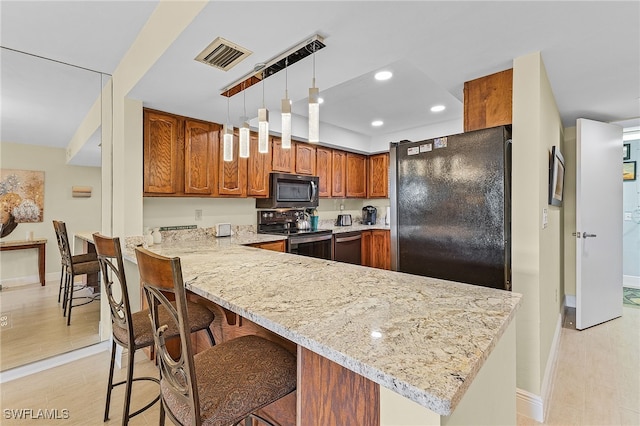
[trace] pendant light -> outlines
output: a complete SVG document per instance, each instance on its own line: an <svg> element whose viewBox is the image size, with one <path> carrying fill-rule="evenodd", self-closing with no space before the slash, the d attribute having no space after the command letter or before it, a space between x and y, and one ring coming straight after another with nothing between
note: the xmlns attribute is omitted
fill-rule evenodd
<svg viewBox="0 0 640 426"><path fill-rule="evenodd" d="M250 138L250 131L247 114L246 113L246 93L243 86L243 117L241 118L242 124L239 130L239 157L244 158L249 158Z"/></svg>
<svg viewBox="0 0 640 426"><path fill-rule="evenodd" d="M263 72L262 79L263 99L263 103L262 108L258 108L258 129L259 133L258 138L258 149L259 153L268 153L269 126L269 114L264 102L264 80L266 77Z"/></svg>
<svg viewBox="0 0 640 426"><path fill-rule="evenodd" d="M315 45L314 43L312 56L313 58L313 71L312 86L309 90L309 112L308 116L309 120L309 132L308 141L311 143L319 143L319 89L315 87Z"/></svg>
<svg viewBox="0 0 640 426"><path fill-rule="evenodd" d="M285 62L285 97L282 101L281 109L282 113L281 138L281 145L282 149L291 149L291 103L288 97L288 58Z"/></svg>
<svg viewBox="0 0 640 426"><path fill-rule="evenodd" d="M227 97L227 123L223 125L223 159L225 162L229 162L233 161L233 127L230 122L229 113L229 109L230 97Z"/></svg>

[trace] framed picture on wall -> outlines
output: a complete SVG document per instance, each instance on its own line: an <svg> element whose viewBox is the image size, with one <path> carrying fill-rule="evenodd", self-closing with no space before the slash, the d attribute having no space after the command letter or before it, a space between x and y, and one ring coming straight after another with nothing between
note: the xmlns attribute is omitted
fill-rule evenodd
<svg viewBox="0 0 640 426"><path fill-rule="evenodd" d="M549 205L556 206L562 206L564 187L564 176L565 168L564 159L558 147L553 145L549 163Z"/></svg>
<svg viewBox="0 0 640 426"><path fill-rule="evenodd" d="M630 160L631 154L630 144L628 143L624 144L623 145L623 160Z"/></svg>
<svg viewBox="0 0 640 426"><path fill-rule="evenodd" d="M635 181L636 179L636 161L629 161L623 163L623 181Z"/></svg>

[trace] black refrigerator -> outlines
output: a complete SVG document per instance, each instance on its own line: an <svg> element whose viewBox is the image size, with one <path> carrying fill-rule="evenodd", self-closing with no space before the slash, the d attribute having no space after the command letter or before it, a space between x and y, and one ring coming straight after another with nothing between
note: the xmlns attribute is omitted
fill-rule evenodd
<svg viewBox="0 0 640 426"><path fill-rule="evenodd" d="M502 126L417 142L403 141L390 144L390 178L392 269L401 272L507 290L511 290L511 208L511 127Z"/></svg>

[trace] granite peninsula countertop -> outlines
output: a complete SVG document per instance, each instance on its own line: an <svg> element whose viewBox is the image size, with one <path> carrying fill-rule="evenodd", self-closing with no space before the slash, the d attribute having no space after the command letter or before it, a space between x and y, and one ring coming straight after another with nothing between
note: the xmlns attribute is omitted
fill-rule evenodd
<svg viewBox="0 0 640 426"><path fill-rule="evenodd" d="M450 415L514 317L521 298L520 294L406 274L242 246L230 239L212 239L152 245L149 249L161 255L180 257L185 284L189 290L218 304L403 396L441 415ZM135 263L134 252L127 250L124 257Z"/></svg>

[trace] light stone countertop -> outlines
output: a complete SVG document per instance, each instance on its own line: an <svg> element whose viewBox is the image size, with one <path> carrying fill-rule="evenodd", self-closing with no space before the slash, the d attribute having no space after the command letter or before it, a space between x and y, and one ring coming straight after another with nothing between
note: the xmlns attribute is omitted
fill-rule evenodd
<svg viewBox="0 0 640 426"><path fill-rule="evenodd" d="M515 315L521 296L515 293L394 272L242 246L230 239L218 239L170 243L153 246L149 249L161 255L180 257L186 287L195 293L212 301L413 401L441 415L450 415ZM124 257L135 263L134 252L127 250Z"/></svg>

